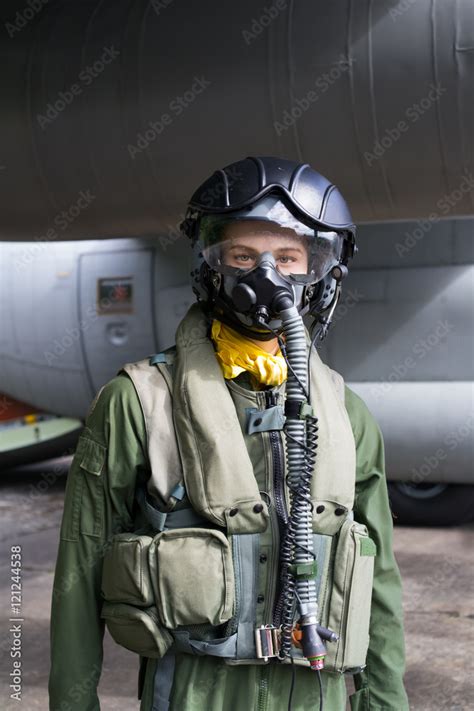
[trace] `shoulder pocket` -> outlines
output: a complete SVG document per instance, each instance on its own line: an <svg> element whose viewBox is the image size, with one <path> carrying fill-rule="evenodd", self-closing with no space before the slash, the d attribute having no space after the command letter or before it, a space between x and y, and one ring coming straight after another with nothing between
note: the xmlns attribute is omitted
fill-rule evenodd
<svg viewBox="0 0 474 711"><path fill-rule="evenodd" d="M65 494L64 508L60 534L62 540L77 541L79 536L79 532L94 536L100 536L103 528L103 489L102 474L104 469L107 450L106 447L94 441L86 432L79 437L75 452L68 475Z"/></svg>
<svg viewBox="0 0 474 711"><path fill-rule="evenodd" d="M102 474L104 470L107 448L86 435L80 435L77 452L80 470L77 475L82 478L80 502L81 501L79 524L81 533L98 537L102 534L104 509L103 502L103 487Z"/></svg>
<svg viewBox="0 0 474 711"><path fill-rule="evenodd" d="M76 453L80 461L80 467L84 469L89 473L99 476L102 472L105 461L106 451L106 447L97 442L85 435L80 435Z"/></svg>

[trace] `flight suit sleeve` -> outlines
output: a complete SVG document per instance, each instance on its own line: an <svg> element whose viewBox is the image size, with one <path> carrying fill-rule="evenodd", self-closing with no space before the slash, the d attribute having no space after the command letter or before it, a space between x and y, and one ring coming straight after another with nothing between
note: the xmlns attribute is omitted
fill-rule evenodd
<svg viewBox="0 0 474 711"><path fill-rule="evenodd" d="M370 640L366 667L363 672L354 676L356 691L350 698L352 711L407 711L409 707L403 680L405 668L405 656L401 580L392 545L393 526L386 481L384 442L379 426L362 399L345 385L346 407L351 420L357 451L356 493L354 507L354 519L366 525L370 536L377 545L374 573L370 626Z"/></svg>
<svg viewBox="0 0 474 711"><path fill-rule="evenodd" d="M49 682L49 711L98 711L100 707L97 691L102 666L104 623L100 617L101 605L101 577L103 557L112 536L116 533L133 529L133 506L136 480L148 467L143 416L133 382L122 372L100 389L89 410L84 429L79 439L67 479L57 558L52 592L50 633L51 659Z"/></svg>

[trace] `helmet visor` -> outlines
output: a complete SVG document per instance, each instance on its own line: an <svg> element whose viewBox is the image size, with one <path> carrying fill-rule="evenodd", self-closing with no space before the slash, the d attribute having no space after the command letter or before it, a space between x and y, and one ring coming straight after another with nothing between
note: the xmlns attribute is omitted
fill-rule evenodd
<svg viewBox="0 0 474 711"><path fill-rule="evenodd" d="M217 215L206 215L201 218L199 236L199 247L206 262L213 269L224 274L238 275L257 266L261 254L269 251L272 255L279 272L292 280L302 283L317 283L340 261L344 237L337 232L319 230L298 220L279 199L267 198L249 210Z"/></svg>

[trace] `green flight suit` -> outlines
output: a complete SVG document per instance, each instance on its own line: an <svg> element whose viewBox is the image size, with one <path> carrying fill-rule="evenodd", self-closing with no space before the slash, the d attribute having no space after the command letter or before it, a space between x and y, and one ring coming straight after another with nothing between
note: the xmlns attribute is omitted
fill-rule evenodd
<svg viewBox="0 0 474 711"><path fill-rule="evenodd" d="M133 531L135 484L149 477L145 424L133 382L122 372L106 384L96 398L86 420L85 437L76 451L68 477L53 590L51 614L51 668L49 681L50 711L97 711L100 707L96 689L102 665L104 622L99 616L102 602L100 588L103 555L110 539L118 531ZM377 545L370 626L370 642L366 669L355 677L356 693L350 697L351 709L357 711L407 711L408 703L403 683L404 649L400 575L392 550L392 521L386 486L383 439L378 425L362 400L346 385L345 402L353 431L357 450L356 492L354 508L354 519L367 525L371 537ZM215 657L178 654L170 706L173 711L199 711L287 709L292 673L291 667L275 662L265 665L230 666ZM319 709L319 694L316 674L307 668L295 667L296 680L292 703L293 710ZM323 671L324 711L343 711L347 707L344 676ZM153 711L155 659L144 660L141 678L141 711ZM247 373L242 373L235 382L250 389Z"/></svg>

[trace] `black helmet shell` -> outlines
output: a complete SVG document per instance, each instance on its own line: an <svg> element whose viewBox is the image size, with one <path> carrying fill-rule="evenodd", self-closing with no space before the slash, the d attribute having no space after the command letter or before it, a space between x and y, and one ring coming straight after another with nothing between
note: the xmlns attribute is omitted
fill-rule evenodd
<svg viewBox="0 0 474 711"><path fill-rule="evenodd" d="M202 213L224 213L239 209L256 201L270 192L278 193L287 203L289 208L305 221L310 221L320 227L337 231L347 231L354 239L355 227L348 206L336 186L308 165L274 157L248 157L214 172L194 193L188 206Z"/></svg>

